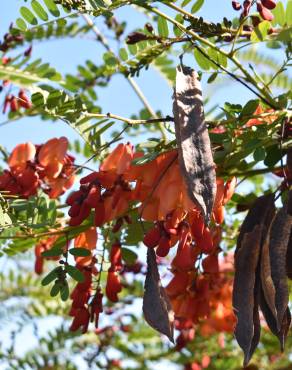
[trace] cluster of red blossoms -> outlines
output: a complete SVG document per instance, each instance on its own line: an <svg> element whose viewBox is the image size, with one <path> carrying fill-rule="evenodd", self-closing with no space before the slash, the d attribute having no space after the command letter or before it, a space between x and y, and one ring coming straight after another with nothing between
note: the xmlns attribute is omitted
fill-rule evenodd
<svg viewBox="0 0 292 370"><path fill-rule="evenodd" d="M40 188L52 198L57 198L73 185L75 179L74 172L74 168L73 164L75 159L71 155L67 154L68 144L68 140L64 137L51 139L42 145L35 145L29 142L17 145L12 152L8 160L9 170L5 170L0 176L0 191L6 192L9 195L17 195L26 198L35 195Z"/></svg>
<svg viewBox="0 0 292 370"><path fill-rule="evenodd" d="M59 236L52 236L44 240L41 240L35 247L35 272L39 275L43 273L44 258L45 259L59 260L59 257L49 257L43 258L42 253L51 249L56 241L58 237Z"/></svg>
<svg viewBox="0 0 292 370"><path fill-rule="evenodd" d="M71 331L75 331L81 329L84 334L88 330L89 322L91 321L95 321L95 325L97 328L100 313L103 311L102 305L102 301L103 295L98 287L93 298L91 300L92 284L92 276L94 267L88 266L81 266L77 264L76 267L82 272L84 277L84 281L77 284L69 297L72 299L72 305L69 314L73 319L70 329Z"/></svg>
<svg viewBox="0 0 292 370"><path fill-rule="evenodd" d="M69 212L71 226L81 224L93 210L95 214L95 226L100 226L109 221L117 220L113 230L120 227L129 208L130 202L138 204L140 215L144 220L154 222L154 226L144 235L144 244L149 248L156 248L156 254L160 257L165 257L169 252L171 248L177 246L176 252L171 265L173 277L166 289L172 303L177 321L177 328L183 333L190 332L201 320L210 321L204 329L207 334L213 324L214 330L223 331L233 331L234 319L231 304L231 278L225 278L223 273L219 271L218 255L220 251L221 231L221 224L224 220L224 206L233 195L237 180L233 177L226 182L221 178L217 178L217 192L213 210L211 227L206 226L199 211L189 198L185 184L180 172L177 156L177 151L173 150L162 154L152 161L142 165L132 165L133 159L143 156L143 153L134 153L132 145L128 144L119 144L101 165L99 172L95 172L80 180L80 189L69 196L66 203L71 206ZM110 267L108 271L105 293L108 299L113 302L117 302L122 286L119 275L122 269L120 243L116 242L112 246L110 253Z"/></svg>
<svg viewBox="0 0 292 370"><path fill-rule="evenodd" d="M107 222L111 221L120 216L128 210L130 200L132 200L132 191L129 182L125 180L124 173L129 169L133 156L133 147L129 144L119 144L115 150L108 156L100 167L100 172L94 172L80 180L80 189L69 196L66 203L70 206L69 215L71 218L69 222L69 226L75 226L81 224L89 215L94 208L95 213L95 226L100 226Z"/></svg>
<svg viewBox="0 0 292 370"><path fill-rule="evenodd" d="M5 114L9 108L10 113L11 112L15 112L19 111L20 108L28 109L32 107L32 104L26 93L23 89L20 89L17 95L17 96L13 94L7 93L4 100L2 113ZM10 63L11 59L7 57L2 57L2 65L6 65ZM5 87L9 86L10 85L10 81L8 80L4 80L2 86L1 85L1 90Z"/></svg>
<svg viewBox="0 0 292 370"><path fill-rule="evenodd" d="M274 0L260 0L256 2L257 8L257 10L263 19L268 21L272 21L273 19L273 15L270 10L274 9L276 6L276 1ZM253 0L245 0L242 5L237 1L232 1L232 5L235 10L237 11L242 10L241 17L247 17L253 4Z"/></svg>

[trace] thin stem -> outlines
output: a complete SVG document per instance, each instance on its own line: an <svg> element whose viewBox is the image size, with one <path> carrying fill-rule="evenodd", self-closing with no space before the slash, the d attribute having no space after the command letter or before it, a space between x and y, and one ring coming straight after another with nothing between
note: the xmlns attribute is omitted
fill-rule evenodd
<svg viewBox="0 0 292 370"><path fill-rule="evenodd" d="M191 13L182 8L181 8L176 5L172 3L165 3L163 4L170 8L186 16L191 19L196 20L200 19ZM225 33L233 34L237 34L239 30L230 28L222 27L222 31ZM241 30L240 35L241 36L250 36L251 32L249 31L245 31ZM212 23L206 22L204 22L205 24L209 25Z"/></svg>
<svg viewBox="0 0 292 370"><path fill-rule="evenodd" d="M85 117L92 118L102 119L105 118L111 118L116 120L121 121L130 125L148 124L164 122L171 122L174 120L173 117L168 116L163 118L157 118L145 120L139 120L126 118L112 113L102 114L89 113L85 115L87 116Z"/></svg>
<svg viewBox="0 0 292 370"><path fill-rule="evenodd" d="M154 119L158 119L159 117L158 116L153 109L147 99L138 85L131 76L125 76L125 77L132 88L144 106L150 114ZM106 50L111 52L120 63L120 60L111 48L107 40L104 36L94 24L92 20L88 15L82 14L83 18L92 29L95 34L96 34L97 38L105 48ZM168 138L167 137L165 130L162 124L160 122L159 127L163 140L164 139Z"/></svg>
<svg viewBox="0 0 292 370"><path fill-rule="evenodd" d="M149 5L143 5L143 7L167 20L182 30L185 34L189 34L193 39L215 50L226 57L234 63L237 67L244 75L247 81L253 85L266 99L269 103L269 105L275 107L276 105L273 98L271 97L265 89L260 87L254 77L246 70L238 59L233 55L229 53L218 47L207 39L200 36L194 31L187 28L179 22L166 14L155 8ZM220 66L221 70L222 68L221 64Z"/></svg>
<svg viewBox="0 0 292 370"><path fill-rule="evenodd" d="M206 53L205 54L204 50L197 45L194 46L199 50L199 52L218 67L222 69L224 71L231 77L240 83L252 92L269 106L274 109L277 109L277 106L273 104L269 101L263 96L250 86L246 82L242 80L234 74L226 69L226 68L222 66L216 61L212 58Z"/></svg>
<svg viewBox="0 0 292 370"><path fill-rule="evenodd" d="M283 169L281 168L283 167L279 166L272 169L270 168L257 169L243 172L220 172L220 175L227 176L243 177L246 178L255 176L268 173L275 172Z"/></svg>

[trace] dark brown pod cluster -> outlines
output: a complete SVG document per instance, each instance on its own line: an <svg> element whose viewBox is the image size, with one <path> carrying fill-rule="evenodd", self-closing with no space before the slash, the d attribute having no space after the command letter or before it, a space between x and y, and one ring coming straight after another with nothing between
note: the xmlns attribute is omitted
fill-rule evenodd
<svg viewBox="0 0 292 370"><path fill-rule="evenodd" d="M292 245L290 236L292 222L292 218L287 211L288 200L278 212L275 207L273 194L260 196L250 209L241 227L235 254L235 274L233 294L233 305L237 321L235 332L235 336L244 353L244 367L248 364L259 342L260 336L259 308L261 310L271 332L279 339L281 350L283 351L287 334L291 321L291 315L288 305L288 291L287 276L292 277ZM292 197L291 191L288 197Z"/></svg>

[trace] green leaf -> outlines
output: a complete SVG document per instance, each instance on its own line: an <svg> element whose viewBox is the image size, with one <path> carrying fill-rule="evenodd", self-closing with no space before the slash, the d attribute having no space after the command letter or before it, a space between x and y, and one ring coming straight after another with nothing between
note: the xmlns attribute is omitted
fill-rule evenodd
<svg viewBox="0 0 292 370"><path fill-rule="evenodd" d="M268 34L268 32L271 27L271 23L268 21L263 21L256 27L255 27L251 34L251 41L254 42L260 42L265 40Z"/></svg>
<svg viewBox="0 0 292 370"><path fill-rule="evenodd" d="M63 249L59 247L54 247L46 251L42 252L42 257L55 257L59 256L63 253Z"/></svg>
<svg viewBox="0 0 292 370"><path fill-rule="evenodd" d="M184 0L181 5L181 7L184 7L188 5L191 1L192 0Z"/></svg>
<svg viewBox="0 0 292 370"><path fill-rule="evenodd" d="M90 256L91 254L90 250L89 250L85 248L77 247L79 248L73 248L69 249L69 253L74 256L78 256L83 257Z"/></svg>
<svg viewBox="0 0 292 370"><path fill-rule="evenodd" d="M218 72L214 72L216 73L212 73L210 77L208 78L207 83L209 83L209 84L213 82L217 77L218 76Z"/></svg>
<svg viewBox="0 0 292 370"><path fill-rule="evenodd" d="M204 0L197 0L194 4L191 9L191 13L193 13L193 14L199 11L203 5L204 4Z"/></svg>
<svg viewBox="0 0 292 370"><path fill-rule="evenodd" d="M239 119L240 119L245 116L249 116L253 114L257 108L259 104L259 100L257 99L253 100L251 100L247 102L245 106L243 108L240 114Z"/></svg>
<svg viewBox="0 0 292 370"><path fill-rule="evenodd" d="M175 36L179 37L181 36L183 32L180 28L175 25L173 25L173 31L175 35ZM175 20L181 24L185 23L184 22L184 19L182 15L181 14L177 14L175 17Z"/></svg>
<svg viewBox="0 0 292 370"><path fill-rule="evenodd" d="M157 153L149 153L147 154L146 154L142 157L135 158L131 163L134 165L142 165L151 161L155 159L159 154Z"/></svg>
<svg viewBox="0 0 292 370"><path fill-rule="evenodd" d="M32 8L36 14L40 19L44 21L48 21L48 15L40 3L36 0L32 0L31 4Z"/></svg>
<svg viewBox="0 0 292 370"><path fill-rule="evenodd" d="M31 11L31 10L26 7L22 6L20 9L20 13L25 20L32 25L37 25L38 23L37 18L35 16Z"/></svg>
<svg viewBox="0 0 292 370"><path fill-rule="evenodd" d="M70 265L66 264L68 265L65 265L65 269L68 274L75 280L79 282L83 282L85 278L84 277L83 273L74 266Z"/></svg>
<svg viewBox="0 0 292 370"><path fill-rule="evenodd" d="M273 167L279 162L283 155L283 154L277 145L273 145L275 146L272 146L267 149L267 153L264 163L267 167Z"/></svg>
<svg viewBox="0 0 292 370"><path fill-rule="evenodd" d="M36 107L43 107L44 105L45 104L43 95L41 93L37 92L37 93L32 94L31 98L32 102L32 104Z"/></svg>
<svg viewBox="0 0 292 370"><path fill-rule="evenodd" d="M59 282L57 280L51 289L50 293L51 297L53 297L57 296L61 288L61 286Z"/></svg>
<svg viewBox="0 0 292 370"><path fill-rule="evenodd" d="M49 284L54 280L58 278L58 272L61 271L62 268L61 267L57 267L51 271L42 279L41 283L44 287L45 286Z"/></svg>
<svg viewBox="0 0 292 370"><path fill-rule="evenodd" d="M127 263L125 264L132 265L137 261L138 257L138 256L135 252L128 248L122 247L121 251L122 255L122 259Z"/></svg>
<svg viewBox="0 0 292 370"><path fill-rule="evenodd" d="M121 48L119 51L119 55L122 61L126 61L128 58L128 54L125 48Z"/></svg>
<svg viewBox="0 0 292 370"><path fill-rule="evenodd" d="M53 16L58 17L60 16L60 12L58 8L53 0L43 0L48 9Z"/></svg>
<svg viewBox="0 0 292 370"><path fill-rule="evenodd" d="M200 68L204 69L202 70L207 70L211 68L210 63L208 59L197 49L194 50L194 55L197 62Z"/></svg>
<svg viewBox="0 0 292 370"><path fill-rule="evenodd" d="M25 22L22 18L18 18L16 21L16 26L22 31L26 31L27 29L27 24Z"/></svg>
<svg viewBox="0 0 292 370"><path fill-rule="evenodd" d="M273 18L272 24L273 26L278 24L279 25L283 27L285 25L286 19L286 14L283 3L280 1L278 1L275 9L272 10L272 14L274 15L274 20Z"/></svg>
<svg viewBox="0 0 292 370"><path fill-rule="evenodd" d="M60 290L60 294L62 301L64 301L68 300L69 296L69 288L67 280L64 280Z"/></svg>
<svg viewBox="0 0 292 370"><path fill-rule="evenodd" d="M159 16L158 19L158 32L159 36L167 38L169 36L169 32L167 22L164 17Z"/></svg>
<svg viewBox="0 0 292 370"><path fill-rule="evenodd" d="M288 27L290 28L284 29L277 35L277 40L289 43L290 41L291 43L292 33L292 27Z"/></svg>
<svg viewBox="0 0 292 370"><path fill-rule="evenodd" d="M286 11L286 22L288 26L291 26L292 24L292 0L289 0L287 4Z"/></svg>
<svg viewBox="0 0 292 370"><path fill-rule="evenodd" d="M265 160L266 155L266 151L264 147L260 147L256 148L256 149L253 154L254 160L258 162L261 161Z"/></svg>
<svg viewBox="0 0 292 370"><path fill-rule="evenodd" d="M137 45L135 44L129 44L131 45L127 45L129 51L132 55L136 55L137 51Z"/></svg>

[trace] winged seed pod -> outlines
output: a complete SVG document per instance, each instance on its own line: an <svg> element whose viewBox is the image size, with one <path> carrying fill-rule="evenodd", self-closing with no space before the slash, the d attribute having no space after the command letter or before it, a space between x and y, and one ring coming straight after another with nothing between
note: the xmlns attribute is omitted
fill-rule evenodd
<svg viewBox="0 0 292 370"><path fill-rule="evenodd" d="M176 79L173 100L173 110L176 136L178 148L180 168L183 176L185 180L190 198L197 204L201 211L206 223L209 223L216 193L216 176L210 140L204 117L201 86L196 71L186 66L180 65L176 71Z"/></svg>
<svg viewBox="0 0 292 370"><path fill-rule="evenodd" d="M147 253L147 271L144 290L143 305L143 311L145 319L150 326L159 332L167 336L170 340L170 341L174 342L173 335L174 330L173 321L173 314L169 300L167 295L163 287L162 287L158 270L155 251L151 248L148 248Z"/></svg>

